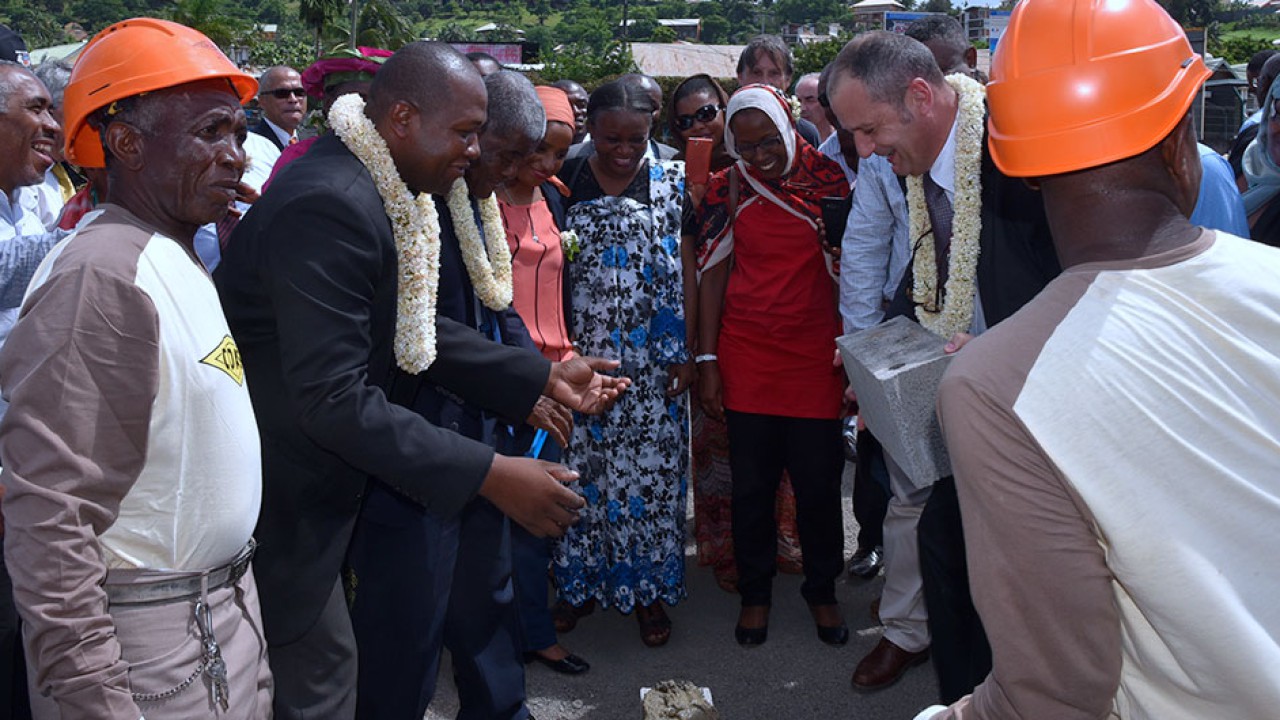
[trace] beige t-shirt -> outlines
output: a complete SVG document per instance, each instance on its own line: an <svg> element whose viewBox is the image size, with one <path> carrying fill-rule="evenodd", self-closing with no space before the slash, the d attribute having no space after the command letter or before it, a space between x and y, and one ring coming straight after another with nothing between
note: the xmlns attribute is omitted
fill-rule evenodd
<svg viewBox="0 0 1280 720"><path fill-rule="evenodd" d="M242 369L212 281L194 255L176 241L155 233L123 208L105 204L100 214L52 250L33 277L20 317L0 355L0 385L11 404L0 428L6 526L5 553L28 643L28 655L36 686L58 698L68 716L116 717L132 711L127 675L101 586L109 567L196 572L227 564L246 545L257 520L261 497L260 440Z"/></svg>
<svg viewBox="0 0 1280 720"><path fill-rule="evenodd" d="M1280 252L1239 238L1206 230L1197 243L1138 261L1087 264L1064 272L1029 305L960 352L941 383L939 409L960 493L973 595L993 647L994 669L983 685L938 718L1124 718L1261 720L1280 716L1280 329Z"/></svg>

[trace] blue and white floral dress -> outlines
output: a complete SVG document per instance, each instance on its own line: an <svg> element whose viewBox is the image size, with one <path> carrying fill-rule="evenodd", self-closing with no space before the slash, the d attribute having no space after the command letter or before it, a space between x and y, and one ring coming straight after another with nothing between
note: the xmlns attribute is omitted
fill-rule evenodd
<svg viewBox="0 0 1280 720"><path fill-rule="evenodd" d="M684 176L683 162L660 162L641 169L631 187L618 197L601 194L585 162L577 174L585 183L570 182L576 198L583 183L595 190L569 208L566 224L578 233L581 251L569 267L572 283L572 313L576 347L581 353L621 360L620 374L630 377L634 383L610 411L600 416L578 416L564 462L582 475L575 485L587 500L578 524L570 528L556 550L553 567L560 597L577 606L592 599L625 612L661 600L672 605L684 597L684 530L688 473L687 400L666 397L667 366L687 362L679 247Z"/></svg>

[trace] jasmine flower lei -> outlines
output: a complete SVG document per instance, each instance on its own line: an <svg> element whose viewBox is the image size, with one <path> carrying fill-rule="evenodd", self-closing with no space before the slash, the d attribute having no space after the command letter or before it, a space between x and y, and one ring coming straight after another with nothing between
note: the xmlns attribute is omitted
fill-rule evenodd
<svg viewBox="0 0 1280 720"><path fill-rule="evenodd" d="M440 228L437 211L430 193L422 193L414 197L396 169L385 141L364 113L365 102L357 93L339 97L330 110L329 121L335 133L370 173L391 223L398 256L398 290L394 348L397 363L404 371L416 374L427 369L436 357L436 336L437 290L439 278Z"/></svg>
<svg viewBox="0 0 1280 720"><path fill-rule="evenodd" d="M470 205L469 192L464 179L459 179L453 185L448 196L448 205L466 268L476 295L486 307L496 311L509 307L512 301L512 261L498 204L493 193L478 202L484 231L483 243Z"/></svg>
<svg viewBox="0 0 1280 720"><path fill-rule="evenodd" d="M937 262L921 175L908 177L907 182L911 237L920 238L914 255L912 297L920 324L945 339L970 329L973 319L976 270L980 249L981 213L981 167L983 124L985 112L985 87L961 73L946 76L946 81L959 96L955 158L955 192L953 206L953 227L949 261L949 272L942 304L934 308L932 304L937 295Z"/></svg>

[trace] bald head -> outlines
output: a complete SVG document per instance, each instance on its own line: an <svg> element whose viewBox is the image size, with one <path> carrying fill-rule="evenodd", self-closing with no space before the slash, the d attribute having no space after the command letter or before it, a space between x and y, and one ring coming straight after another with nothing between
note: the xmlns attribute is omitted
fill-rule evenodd
<svg viewBox="0 0 1280 720"><path fill-rule="evenodd" d="M445 194L479 156L479 134L487 118L487 94L480 74L465 56L444 43L419 41L404 46L385 62L371 84L366 112L385 141L401 178L413 193Z"/></svg>
<svg viewBox="0 0 1280 720"><path fill-rule="evenodd" d="M440 101L442 95L449 98L452 90L461 87L483 87L481 74L463 54L445 43L432 41L417 41L404 46L387 59L374 78L369 91L368 114L375 122L386 115L395 103L402 102L412 105L427 118L447 111L452 104Z"/></svg>

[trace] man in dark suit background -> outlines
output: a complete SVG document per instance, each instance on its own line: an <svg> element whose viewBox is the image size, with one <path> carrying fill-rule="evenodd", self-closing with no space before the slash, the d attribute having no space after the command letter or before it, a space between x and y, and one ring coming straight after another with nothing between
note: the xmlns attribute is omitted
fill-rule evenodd
<svg viewBox="0 0 1280 720"><path fill-rule="evenodd" d="M382 483L442 517L453 517L477 494L537 535L558 535L574 520L583 500L561 484L577 476L561 466L530 459L497 456L489 446L435 425L393 401L408 375L397 371L395 352L399 260L392 225L371 174L336 134L322 137L305 156L289 166L237 228L215 277L228 319L240 347L263 442L264 499L257 535L263 548L257 558L265 626L276 682L276 718L354 718L356 673L354 638L339 576L362 499L371 480ZM478 155L477 136L486 119L486 93L478 72L463 56L444 44L417 42L390 57L374 80L365 112L410 193L444 193ZM473 406L507 418L526 418L542 394L578 410L600 412L627 384L594 371L615 365L590 358L551 364L532 353L491 342L470 328L439 315L435 323L437 356L424 378Z"/></svg>
<svg viewBox="0 0 1280 720"><path fill-rule="evenodd" d="M280 150L298 141L298 130L306 111L306 95L299 72L287 66L273 66L262 73L259 80L258 102L262 110L262 119L251 127L250 131L267 138Z"/></svg>
<svg viewBox="0 0 1280 720"><path fill-rule="evenodd" d="M351 612L360 657L357 701L359 718L422 718L434 694L442 643L450 652L462 719L521 720L527 716L519 638L521 631L513 596L510 536L506 518L486 498L472 498L456 517L443 516L409 500L384 483L373 483L369 488L347 560L353 584ZM464 175L470 214L485 241L476 203L491 197L499 184L513 180L522 160L541 140L547 120L531 82L515 71L500 70L483 76L488 98L488 117L479 139L480 155ZM480 302L464 263L460 224L445 197L435 197L442 229L437 313L478 330L496 342L536 349L519 316L511 306L497 311ZM434 424L493 446L507 432L508 424L438 387L426 374L398 376L393 402L404 404ZM572 421L564 407L543 397L535 414L558 421L547 430L563 446Z"/></svg>

